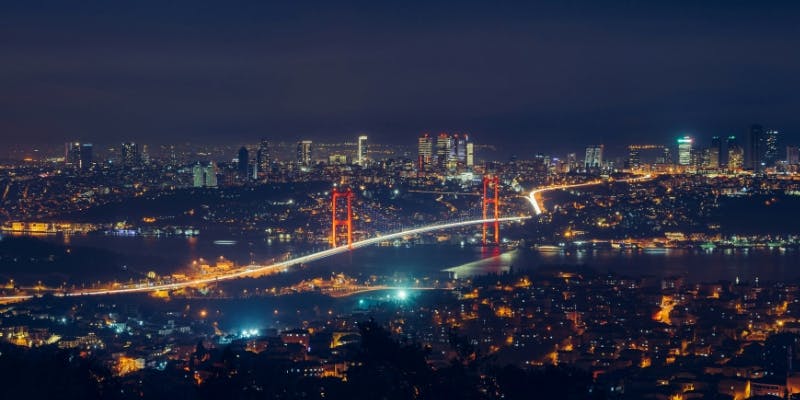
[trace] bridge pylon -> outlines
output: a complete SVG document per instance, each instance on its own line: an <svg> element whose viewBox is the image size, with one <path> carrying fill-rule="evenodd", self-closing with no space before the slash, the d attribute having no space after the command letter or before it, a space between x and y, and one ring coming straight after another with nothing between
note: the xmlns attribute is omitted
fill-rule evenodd
<svg viewBox="0 0 800 400"><path fill-rule="evenodd" d="M348 247L352 248L352 200L354 197L352 190L348 188L347 190L342 192L335 188L332 191L332 204L331 208L332 212L332 228L330 240L332 247L337 247L340 234L340 228L344 228ZM337 210L338 204L343 200L344 200L346 212L345 218L341 218Z"/></svg>
<svg viewBox="0 0 800 400"><path fill-rule="evenodd" d="M494 244L500 244L499 225L499 177L497 176L486 175L483 179L483 195L482 199L483 219L486 220L492 218ZM483 224L482 232L483 244L486 245L490 222L486 221ZM489 215L491 210L491 218Z"/></svg>

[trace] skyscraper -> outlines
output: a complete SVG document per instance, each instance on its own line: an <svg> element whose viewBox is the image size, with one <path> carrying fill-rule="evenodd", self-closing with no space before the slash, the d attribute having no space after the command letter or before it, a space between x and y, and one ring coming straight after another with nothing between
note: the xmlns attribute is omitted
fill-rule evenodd
<svg viewBox="0 0 800 400"><path fill-rule="evenodd" d="M91 166L93 162L93 145L90 143L83 143L80 148L79 161L79 167L83 170L88 170Z"/></svg>
<svg viewBox="0 0 800 400"><path fill-rule="evenodd" d="M635 145L628 145L628 155L627 168L634 169L639 168L641 164L641 153L640 155L641 146Z"/></svg>
<svg viewBox="0 0 800 400"><path fill-rule="evenodd" d="M428 166L432 163L433 159L433 140L428 134L424 134L418 138L418 169L421 170Z"/></svg>
<svg viewBox="0 0 800 400"><path fill-rule="evenodd" d="M466 146L469 140L468 135L464 134L464 135L455 134L453 137L454 147L453 149L454 157L458 162L460 164L465 164L466 160Z"/></svg>
<svg viewBox="0 0 800 400"><path fill-rule="evenodd" d="M763 163L765 167L774 167L780 159L779 148L779 142L780 136L779 131L772 129L768 129L764 132L763 141Z"/></svg>
<svg viewBox="0 0 800 400"><path fill-rule="evenodd" d="M312 140L304 140L297 143L297 165L307 167L311 165L312 161Z"/></svg>
<svg viewBox="0 0 800 400"><path fill-rule="evenodd" d="M138 165L140 160L139 154L139 150L137 144L133 142L123 142L121 148L121 162L123 166L130 168Z"/></svg>
<svg viewBox="0 0 800 400"><path fill-rule="evenodd" d="M685 136L677 139L678 147L678 164L682 166L688 166L692 164L692 151L693 139L689 136Z"/></svg>
<svg viewBox="0 0 800 400"><path fill-rule="evenodd" d="M80 142L66 142L65 145L65 155L64 160L65 164L73 166L78 167L80 163L80 158L81 146Z"/></svg>
<svg viewBox="0 0 800 400"><path fill-rule="evenodd" d="M249 156L249 151L243 146L239 149L238 154L237 170L239 178L247 178L248 174Z"/></svg>
<svg viewBox="0 0 800 400"><path fill-rule="evenodd" d="M470 141L469 140L466 144L466 167L470 167L474 166L474 144Z"/></svg>
<svg viewBox="0 0 800 400"><path fill-rule="evenodd" d="M744 149L739 145L735 136L729 136L727 139L727 167L728 171L735 172L742 170L744 163Z"/></svg>
<svg viewBox="0 0 800 400"><path fill-rule="evenodd" d="M140 154L141 162L146 165L149 165L151 160L149 150L149 148L147 144L143 144L142 147Z"/></svg>
<svg viewBox="0 0 800 400"><path fill-rule="evenodd" d="M755 124L750 127L748 154L747 155L747 166L755 172L762 172L764 164L763 165L764 148L763 144L764 138L764 128L760 125Z"/></svg>
<svg viewBox="0 0 800 400"><path fill-rule="evenodd" d="M800 147L796 146L786 146L786 160L787 164L791 165L795 165L800 164Z"/></svg>
<svg viewBox="0 0 800 400"><path fill-rule="evenodd" d="M719 169L723 163L723 152L722 141L719 136L713 136L709 150L708 164L708 168L713 169Z"/></svg>
<svg viewBox="0 0 800 400"><path fill-rule="evenodd" d="M602 168L603 164L603 153L604 145L594 145L586 148L584 165L586 169L597 169Z"/></svg>
<svg viewBox="0 0 800 400"><path fill-rule="evenodd" d="M258 173L265 179L269 173L270 165L270 158L269 151L270 145L268 139L262 139L259 145L256 156L256 161Z"/></svg>
<svg viewBox="0 0 800 400"><path fill-rule="evenodd" d="M213 163L203 164L199 162L193 166L193 186L197 188L213 188L217 187L216 169Z"/></svg>
<svg viewBox="0 0 800 400"><path fill-rule="evenodd" d="M437 166L442 168L447 166L449 161L453 160L454 152L453 139L449 135L445 133L441 133L437 138L436 145L436 160Z"/></svg>
<svg viewBox="0 0 800 400"><path fill-rule="evenodd" d="M356 163L362 167L366 165L367 161L368 146L367 142L368 138L365 134L358 137L357 158Z"/></svg>

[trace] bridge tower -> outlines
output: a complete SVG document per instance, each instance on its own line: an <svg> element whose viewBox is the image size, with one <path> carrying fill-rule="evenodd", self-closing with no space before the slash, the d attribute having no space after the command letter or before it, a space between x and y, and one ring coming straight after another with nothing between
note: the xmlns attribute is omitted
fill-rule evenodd
<svg viewBox="0 0 800 400"><path fill-rule="evenodd" d="M499 227L499 177L487 175L483 177L483 195L482 199L483 213L483 219L486 220L490 218L494 220L491 224L493 225L493 234L494 244L500 244ZM487 245L487 234L489 230L489 222L484 222L482 231L483 239L483 244ZM492 217L489 216L490 208L492 211Z"/></svg>
<svg viewBox="0 0 800 400"><path fill-rule="evenodd" d="M337 239L340 234L340 227L344 227L346 231L346 238L347 244L350 248L352 245L352 200L355 196L349 187L346 191L342 192L334 188L332 192L332 222L331 243L332 247L337 247L338 243ZM341 199L346 203L346 218L341 219L337 212L337 206Z"/></svg>

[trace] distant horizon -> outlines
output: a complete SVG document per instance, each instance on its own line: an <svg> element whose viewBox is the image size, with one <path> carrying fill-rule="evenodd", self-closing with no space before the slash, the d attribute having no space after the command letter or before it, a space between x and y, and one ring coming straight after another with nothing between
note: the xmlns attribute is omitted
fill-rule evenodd
<svg viewBox="0 0 800 400"><path fill-rule="evenodd" d="M633 143L667 143L685 132L699 137L742 135L753 122L782 131L787 143L800 143L800 82L795 77L800 65L799 2L633 2L606 4L586 0L489 5L478 2L328 3L303 4L245 1L235 7L199 1L115 3L92 1L69 5L47 0L3 6L5 50L0 57L0 74L4 89L0 101L0 130L6 144L33 145L68 140L115 143L130 139L146 143L180 142L247 142L264 136L278 138L290 135L320 141L339 141L343 136L367 133L375 142L402 143L424 131L472 132L480 142L532 152L598 143L613 147Z"/></svg>
<svg viewBox="0 0 800 400"><path fill-rule="evenodd" d="M624 156L627 145L644 144L661 145L675 147L677 139L687 135L695 138L695 148L710 147L712 137L717 136L724 138L734 136L738 138L741 146L745 146L749 133L749 128L753 125L761 125L766 129L777 129L781 136L780 150L783 151L787 145L800 145L800 140L789 141L781 128L761 123L750 123L738 133L704 135L686 131L677 133L663 141L645 139L636 142L624 143L610 143L589 141L584 143L575 143L570 146L560 143L554 146L550 143L542 145L524 142L512 144L482 141L483 135L462 131L424 131L414 135L392 136L392 138L402 138L406 140L396 142L384 141L376 141L368 131L358 131L350 135L340 134L337 138L299 135L294 138L283 136L272 137L268 135L258 137L253 135L244 135L240 138L227 136L216 141L204 138L196 141L179 139L159 141L155 140L149 141L138 140L133 137L117 141L108 139L95 141L78 138L67 139L61 142L40 143L36 144L25 143L9 144L8 155L17 152L31 152L35 149L58 152L66 143L74 141L93 144L96 148L106 150L119 146L122 142L129 142L156 147L174 145L210 146L219 147L227 146L234 150L244 145L256 145L260 140L265 139L273 143L291 144L301 140L311 140L316 143L327 144L356 144L358 136L365 135L369 137L369 143L390 146L407 146L416 148L416 139L426 133L434 134L443 133L467 133L478 146L495 146L498 158L505 158L516 156L525 159L525 154L532 156L539 153L557 156L572 153L580 153L588 146L601 144L605 146L607 156L617 157ZM379 139L387 136L378 134Z"/></svg>

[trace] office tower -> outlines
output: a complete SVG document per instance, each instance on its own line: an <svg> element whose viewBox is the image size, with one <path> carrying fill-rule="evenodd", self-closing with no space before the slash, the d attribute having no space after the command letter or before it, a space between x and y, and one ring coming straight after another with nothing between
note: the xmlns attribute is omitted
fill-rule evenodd
<svg viewBox="0 0 800 400"><path fill-rule="evenodd" d="M635 145L628 145L628 155L627 168L631 169L635 169L641 167L641 159L640 154L641 146Z"/></svg>
<svg viewBox="0 0 800 400"><path fill-rule="evenodd" d="M299 166L303 166L307 167L311 165L312 161L312 140L304 140L297 143L297 163Z"/></svg>
<svg viewBox="0 0 800 400"><path fill-rule="evenodd" d="M779 148L779 131L772 129L768 129L764 131L763 142L763 163L765 167L774 167L780 159Z"/></svg>
<svg viewBox="0 0 800 400"><path fill-rule="evenodd" d="M65 155L64 160L65 164L75 166L79 166L80 160L81 144L78 142L66 142L65 145Z"/></svg>
<svg viewBox="0 0 800 400"><path fill-rule="evenodd" d="M744 149L739 145L735 136L729 136L726 141L727 145L727 169L734 172L742 170L744 166Z"/></svg>
<svg viewBox="0 0 800 400"><path fill-rule="evenodd" d="M579 169L578 159L577 158L577 154L575 153L568 153L566 159L567 167L568 171L566 172L570 172L575 171Z"/></svg>
<svg viewBox="0 0 800 400"><path fill-rule="evenodd" d="M213 188L217 187L217 182L216 169L213 163L203 164L199 162L193 166L193 186L197 188Z"/></svg>
<svg viewBox="0 0 800 400"><path fill-rule="evenodd" d="M717 136L713 136L709 150L709 157L708 161L710 169L719 169L723 165L723 161L724 156L721 137Z"/></svg>
<svg viewBox="0 0 800 400"><path fill-rule="evenodd" d="M464 135L455 134L452 138L453 146L451 153L451 159L455 159L458 163L462 165L466 163L466 147L469 140L468 135L464 134Z"/></svg>
<svg viewBox="0 0 800 400"><path fill-rule="evenodd" d="M689 136L685 136L677 140L678 146L678 164L682 166L688 166L692 164L692 149L693 139Z"/></svg>
<svg viewBox="0 0 800 400"><path fill-rule="evenodd" d="M150 161L149 149L147 144L143 144L142 147L140 155L141 162L146 165L149 165Z"/></svg>
<svg viewBox="0 0 800 400"><path fill-rule="evenodd" d="M176 167L178 164L178 157L174 145L170 145L169 148L169 162L172 167Z"/></svg>
<svg viewBox="0 0 800 400"><path fill-rule="evenodd" d="M128 167L133 167L138 165L140 160L139 151L137 144L133 142L123 142L121 148L121 162L123 166Z"/></svg>
<svg viewBox="0 0 800 400"><path fill-rule="evenodd" d="M268 140L262 139L259 145L256 155L257 172L266 179L269 172L270 166L270 156L269 152L270 144Z"/></svg>
<svg viewBox="0 0 800 400"><path fill-rule="evenodd" d="M429 166L433 160L433 140L428 134L424 134L418 138L418 169L422 170L425 166Z"/></svg>
<svg viewBox="0 0 800 400"><path fill-rule="evenodd" d="M90 169L93 162L93 145L90 143L83 143L80 148L79 159L79 166L82 170L86 170Z"/></svg>
<svg viewBox="0 0 800 400"><path fill-rule="evenodd" d="M436 143L436 162L439 167L446 167L449 161L453 160L453 139L449 135L445 133L441 133L438 137Z"/></svg>
<svg viewBox="0 0 800 400"><path fill-rule="evenodd" d="M357 158L356 163L361 166L365 166L367 162L368 152L368 146L367 142L368 138L365 134L358 137Z"/></svg>
<svg viewBox="0 0 800 400"><path fill-rule="evenodd" d="M795 165L800 164L800 147L796 146L786 146L786 160L787 164L791 165Z"/></svg>
<svg viewBox="0 0 800 400"><path fill-rule="evenodd" d="M661 156L657 158L657 163L666 165L670 165L673 164L673 157L670 146L664 146L662 151L662 155Z"/></svg>
<svg viewBox="0 0 800 400"><path fill-rule="evenodd" d="M246 178L248 175L249 153L246 147L242 146L238 152L237 171L239 178Z"/></svg>
<svg viewBox="0 0 800 400"><path fill-rule="evenodd" d="M603 164L603 145L594 145L586 148L584 165L586 169L597 169L602 168Z"/></svg>
<svg viewBox="0 0 800 400"><path fill-rule="evenodd" d="M471 141L467 141L466 146L466 167L470 167L474 166L474 145Z"/></svg>
<svg viewBox="0 0 800 400"><path fill-rule="evenodd" d="M193 166L193 187L198 188L206 186L205 185L204 168L199 162Z"/></svg>
<svg viewBox="0 0 800 400"><path fill-rule="evenodd" d="M759 172L763 171L763 156L764 148L763 150L764 131L763 126L755 124L750 127L749 144L747 155L747 166L755 172Z"/></svg>

